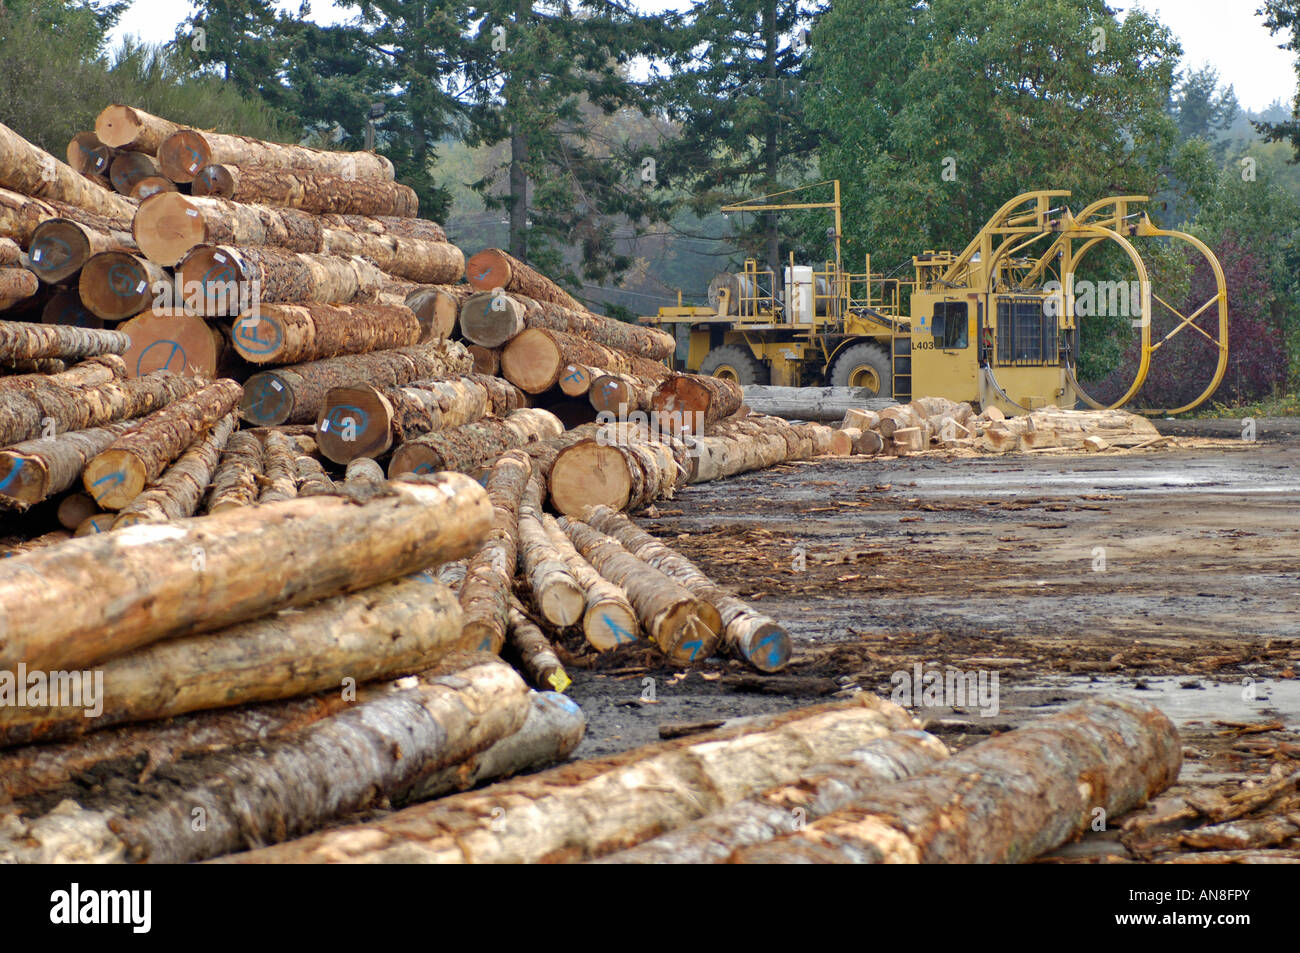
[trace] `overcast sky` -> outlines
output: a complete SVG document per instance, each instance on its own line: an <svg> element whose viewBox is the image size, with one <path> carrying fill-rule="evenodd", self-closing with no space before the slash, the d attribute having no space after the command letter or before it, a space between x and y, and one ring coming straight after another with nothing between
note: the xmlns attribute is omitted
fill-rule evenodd
<svg viewBox="0 0 1300 953"><path fill-rule="evenodd" d="M1139 4L1129 0L1109 0L1112 6L1124 12L1136 5L1155 12L1182 41L1185 66L1197 67L1209 63L1218 69L1222 82L1232 84L1242 105L1259 111L1277 99L1289 104L1295 95L1296 77L1293 54L1276 48L1282 37L1271 37L1255 11L1261 0L1145 0ZM188 4L174 0L137 0L123 18L115 35L134 34L152 43L171 39L178 23L187 16ZM312 19L322 23L336 22L348 16L329 0L314 0ZM688 0L640 0L641 9L653 10L678 9L688 4ZM298 2L280 3L284 9L297 9Z"/></svg>

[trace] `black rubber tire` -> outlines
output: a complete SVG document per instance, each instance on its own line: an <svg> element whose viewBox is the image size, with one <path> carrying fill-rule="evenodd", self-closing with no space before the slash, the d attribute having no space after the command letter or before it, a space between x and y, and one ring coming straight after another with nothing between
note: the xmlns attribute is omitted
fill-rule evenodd
<svg viewBox="0 0 1300 953"><path fill-rule="evenodd" d="M833 360L827 376L829 386L847 387L854 386L851 382L852 376L857 369L865 365L873 369L880 381L880 388L874 396L888 399L893 396L892 379L892 366L889 354L876 343L863 342L851 345L839 353Z"/></svg>
<svg viewBox="0 0 1300 953"><path fill-rule="evenodd" d="M700 373L709 376L722 376L715 372L721 367L730 367L735 373L737 381L740 385L757 384L767 384L770 379L770 372L768 367L758 360L748 348L735 345L723 345L709 351L701 362Z"/></svg>

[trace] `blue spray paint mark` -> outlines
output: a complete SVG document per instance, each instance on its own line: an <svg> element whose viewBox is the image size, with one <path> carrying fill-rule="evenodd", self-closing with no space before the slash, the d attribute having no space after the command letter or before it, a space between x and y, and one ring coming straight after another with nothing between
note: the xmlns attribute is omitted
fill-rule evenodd
<svg viewBox="0 0 1300 953"><path fill-rule="evenodd" d="M601 619L615 634L616 638L616 645L621 644L626 641L631 642L636 640L634 636L616 623L606 614L602 614Z"/></svg>
<svg viewBox="0 0 1300 953"><path fill-rule="evenodd" d="M693 641L684 643L679 647L682 649L689 649L691 653L687 656L689 661L694 661L699 652L702 650L703 644L702 640L695 640Z"/></svg>
<svg viewBox="0 0 1300 953"><path fill-rule="evenodd" d="M3 481L0 481L0 491L7 489L16 478L19 472L23 469L24 463L21 458L16 458L14 466L9 475L5 477Z"/></svg>

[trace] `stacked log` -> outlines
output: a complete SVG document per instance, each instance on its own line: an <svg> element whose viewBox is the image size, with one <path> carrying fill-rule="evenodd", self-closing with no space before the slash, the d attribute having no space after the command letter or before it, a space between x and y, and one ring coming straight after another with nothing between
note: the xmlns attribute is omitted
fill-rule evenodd
<svg viewBox="0 0 1300 953"><path fill-rule="evenodd" d="M735 382L711 376L683 374L675 374L663 380L651 399L651 408L658 413L660 421L668 423L673 434L703 434L723 419L736 415L744 404L743 391Z"/></svg>
<svg viewBox="0 0 1300 953"><path fill-rule="evenodd" d="M27 391L0 389L0 445L6 446L22 441L98 427L150 413L197 389L199 382L166 373L155 373L139 379L106 382L101 384L75 387L65 387L42 381Z"/></svg>
<svg viewBox="0 0 1300 953"><path fill-rule="evenodd" d="M516 335L501 351L501 375L528 393L541 393L556 385L566 364L577 364L599 367L608 371L655 379L667 378L669 371L662 364L602 345L576 334L539 328L530 328Z"/></svg>
<svg viewBox="0 0 1300 953"><path fill-rule="evenodd" d="M242 358L253 364L284 364L305 362L416 345L420 337L419 323L412 312L404 306L392 306L374 303L331 304L274 304L266 303L240 315L233 325L231 342Z"/></svg>
<svg viewBox="0 0 1300 953"><path fill-rule="evenodd" d="M213 196L240 202L292 208L319 213L337 213L373 216L415 217L418 213L418 199L413 189L401 184L376 178L359 178L314 171L225 164L210 164L199 168L192 181L192 195Z"/></svg>
<svg viewBox="0 0 1300 953"><path fill-rule="evenodd" d="M190 129L177 129L156 145L158 160L164 174L177 183L190 183L204 166L216 164L231 164L252 167L286 168L308 173L321 173L338 177L345 181L368 180L392 182L394 175L393 164L386 158L371 152L335 152Z"/></svg>
<svg viewBox="0 0 1300 953"><path fill-rule="evenodd" d="M266 435L263 445L263 476L260 482L261 490L257 498L259 504L277 503L297 498L299 484L296 452L288 437L278 432L272 432Z"/></svg>
<svg viewBox="0 0 1300 953"><path fill-rule="evenodd" d="M257 502L259 490L258 481L264 472L264 455L261 441L250 431L241 431L232 434L227 442L212 478L205 512L209 514L232 508L250 506Z"/></svg>
<svg viewBox="0 0 1300 953"><path fill-rule="evenodd" d="M498 289L519 294L537 301L549 302L574 311L583 311L581 304L552 281L500 249L490 248L474 254L467 263L467 278L472 286L483 291L492 291Z"/></svg>
<svg viewBox="0 0 1300 953"><path fill-rule="evenodd" d="M467 285L419 285L407 291L404 302L416 315L420 322L423 333L421 341L450 338L457 329L461 305L473 290Z"/></svg>
<svg viewBox="0 0 1300 953"><path fill-rule="evenodd" d="M187 308L193 312L215 317L236 315L252 306L244 289L256 289L256 302L315 303L375 302L386 280L382 271L362 258L303 253L272 247L201 244L189 250L176 266L176 277Z"/></svg>
<svg viewBox="0 0 1300 953"><path fill-rule="evenodd" d="M487 347L503 346L528 327L577 334L590 341L653 361L671 357L676 345L671 335L661 331L596 315L578 306L567 306L518 295L508 295L494 290L473 295L462 303L460 315L460 330L467 341Z"/></svg>
<svg viewBox="0 0 1300 953"><path fill-rule="evenodd" d="M108 252L118 252L129 254L138 250L130 236L110 228L62 217L45 219L34 229L29 245L29 268L44 282L54 284L74 276L96 255Z"/></svg>
<svg viewBox="0 0 1300 953"><path fill-rule="evenodd" d="M524 408L513 412L503 419L487 418L448 430L429 433L407 441L394 450L388 469L389 479L405 473L425 474L448 470L471 474L507 451L524 448L563 432L563 426L553 414L539 408Z"/></svg>
<svg viewBox="0 0 1300 953"><path fill-rule="evenodd" d="M108 447L134 425L134 421L123 421L106 426L70 432L55 436L18 442L0 452L0 500L5 506L22 510L71 488L78 483L87 462ZM73 529L94 513L81 513L69 528ZM61 504L59 513L61 522L63 509Z"/></svg>
<svg viewBox="0 0 1300 953"><path fill-rule="evenodd" d="M567 689L571 682L551 644L542 631L527 615L517 598L512 596L508 608L508 644L518 658L531 683L540 690L561 693Z"/></svg>
<svg viewBox="0 0 1300 953"><path fill-rule="evenodd" d="M193 516L197 511L220 460L221 455L232 433L238 426L238 416L231 411L216 422L207 433L199 438L167 468L163 475L120 510L113 524L114 528L148 522L164 522Z"/></svg>
<svg viewBox="0 0 1300 953"><path fill-rule="evenodd" d="M100 112L96 119L95 134L102 142L111 147L154 156L165 139L182 128L177 124L124 104L112 104Z"/></svg>
<svg viewBox="0 0 1300 953"><path fill-rule="evenodd" d="M535 472L528 481L519 505L518 520L518 537L519 559L535 605L546 621L556 628L564 628L579 622L586 610L586 595L577 580L573 577L565 560L543 523L543 478Z"/></svg>
<svg viewBox="0 0 1300 953"><path fill-rule="evenodd" d="M159 370L209 380L216 379L227 365L228 346L226 338L219 329L198 316L180 310L161 308L149 310L119 325L117 330L129 337L131 344L123 354L130 377L141 377Z"/></svg>
<svg viewBox="0 0 1300 953"><path fill-rule="evenodd" d="M464 635L472 648L498 654L505 642L509 625L509 608L518 550L518 513L520 501L532 473L532 463L527 454L514 449L499 456L488 475L486 486L493 511L492 528L480 548L467 562L465 577L459 589L459 599L464 615Z"/></svg>
<svg viewBox="0 0 1300 953"><path fill-rule="evenodd" d="M625 590L601 576L589 562L579 554L553 516L544 513L541 520L554 551L563 561L571 576L580 586L584 595L583 633L588 643L599 652L637 641L643 634L637 614Z"/></svg>
<svg viewBox="0 0 1300 953"><path fill-rule="evenodd" d="M129 201L89 180L67 165L27 141L8 127L0 123L0 186L33 197L56 200L103 215L129 221L135 210Z"/></svg>
<svg viewBox="0 0 1300 953"><path fill-rule="evenodd" d="M588 393L589 402L598 413L614 415L618 418L624 418L632 412L649 410L658 385L658 381L619 374L602 373L592 379Z"/></svg>

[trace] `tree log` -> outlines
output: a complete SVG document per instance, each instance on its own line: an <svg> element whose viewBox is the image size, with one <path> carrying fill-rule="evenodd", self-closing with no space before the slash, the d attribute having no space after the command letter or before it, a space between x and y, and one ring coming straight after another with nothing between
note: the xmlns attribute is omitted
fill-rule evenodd
<svg viewBox="0 0 1300 953"><path fill-rule="evenodd" d="M70 431L90 429L149 413L197 389L197 381L168 374L156 374L136 380L113 381L93 386L66 388L53 383L38 385L29 392L0 390L0 446L7 446L43 435L52 436ZM5 326L0 323L0 335Z"/></svg>
<svg viewBox="0 0 1300 953"><path fill-rule="evenodd" d="M0 301L8 302L4 305L6 309L23 300L36 294L40 287L40 283L35 273L23 267L0 267Z"/></svg>
<svg viewBox="0 0 1300 953"><path fill-rule="evenodd" d="M23 248L17 242L10 238L0 237L0 266L7 267L22 265Z"/></svg>
<svg viewBox="0 0 1300 953"><path fill-rule="evenodd" d="M192 191L194 195L219 197L241 202L295 208L318 213L325 212L371 216L415 217L418 213L418 198L412 188L395 182L369 178L365 179L294 169L240 166L225 164L212 164L200 168L193 178Z"/></svg>
<svg viewBox="0 0 1300 953"><path fill-rule="evenodd" d="M358 457L348 462L345 473L345 483L362 483L383 484L386 480L383 469L374 459L366 457Z"/></svg>
<svg viewBox="0 0 1300 953"><path fill-rule="evenodd" d="M538 689L544 691L564 692L572 683L550 642L539 627L528 617L518 599L511 595L508 606L508 643L517 656L530 682Z"/></svg>
<svg viewBox="0 0 1300 953"><path fill-rule="evenodd" d="M126 375L126 364L118 354L102 354L78 363L71 367L31 373L18 373L10 376L0 377L0 393L11 392L31 392L43 390L51 385L67 388L94 386L123 379Z"/></svg>
<svg viewBox="0 0 1300 953"><path fill-rule="evenodd" d="M692 864L724 862L734 851L769 841L850 804L854 798L864 796L885 785L931 768L949 756L946 747L934 736L919 730L898 731L813 768L795 782L778 785L631 849L608 855L600 863L657 863Z"/></svg>
<svg viewBox="0 0 1300 953"><path fill-rule="evenodd" d="M875 790L798 831L730 854L731 863L1014 863L1027 861L1086 831L1098 815L1113 819L1139 806L1177 780L1182 754L1177 730L1157 708L1094 698L1027 726L975 744L932 769Z"/></svg>
<svg viewBox="0 0 1300 953"><path fill-rule="evenodd" d="M167 137L183 128L177 124L126 105L114 104L107 107L98 114L95 124L95 134L105 144L115 148L156 155L158 148Z"/></svg>
<svg viewBox="0 0 1300 953"><path fill-rule="evenodd" d="M386 277L372 264L361 259L293 252L271 247L216 245L203 244L192 248L177 265L176 276L187 310L212 317L234 316L263 302L326 303L375 302Z"/></svg>
<svg viewBox="0 0 1300 953"><path fill-rule="evenodd" d="M562 370L558 385L563 394L569 397L581 397L587 394L590 388L593 378L601 374L602 370L590 368L584 365L568 364Z"/></svg>
<svg viewBox="0 0 1300 953"><path fill-rule="evenodd" d="M671 447L663 442L650 440L638 433L633 440L615 430L602 430L597 437L579 441L561 450L556 457L549 476L550 500L555 509L566 515L580 515L586 507L604 505L616 510L638 507L670 495L681 480L682 473Z"/></svg>
<svg viewBox="0 0 1300 953"><path fill-rule="evenodd" d="M864 410L873 413L895 403L892 399L875 397L867 389L847 387L785 387L769 385L744 385L744 402L756 412L784 418L827 423L838 422L851 410ZM845 426L859 426L845 420Z"/></svg>
<svg viewBox="0 0 1300 953"><path fill-rule="evenodd" d="M492 509L482 488L464 475L441 474L415 482L391 484L392 493L361 505L336 497L305 497L268 507L238 508L210 518L160 526L144 525L69 543L54 553L39 551L0 561L0 607L7 607L0 630L0 670L13 670L21 660L32 670L66 669L98 661L177 633L207 631L339 593L355 591L474 551L489 529Z"/></svg>
<svg viewBox="0 0 1300 953"><path fill-rule="evenodd" d="M247 137L204 132L192 129L180 129L159 143L157 154L163 173L177 183L190 183L205 165L230 164L243 167L268 167L268 175L285 168L299 172L321 173L349 180L371 179L391 183L394 177L393 165L387 158L370 152L340 152L320 150L294 145L274 143Z"/></svg>
<svg viewBox="0 0 1300 953"><path fill-rule="evenodd" d="M206 507L206 513L211 514L232 508L250 506L257 502L259 490L258 481L264 472L262 443L255 435L247 431L241 431L232 434L225 447L211 481L212 485Z"/></svg>
<svg viewBox="0 0 1300 953"><path fill-rule="evenodd" d="M85 686L76 706L35 705L0 707L0 746L48 741L95 731L124 722L155 720L195 711L340 689L425 670L452 652L463 649L462 614L454 595L444 585L417 577L409 577L348 595L340 596L205 634L163 640L96 665L103 674L104 694L89 700Z"/></svg>
<svg viewBox="0 0 1300 953"><path fill-rule="evenodd" d="M711 732L660 743L602 759L589 760L406 809L377 821L323 832L297 842L251 852L232 859L241 862L351 862L518 863L590 859L635 845L780 784L794 783L816 765L841 756L891 732L914 727L910 716L895 705L865 694L850 702L763 716Z"/></svg>
<svg viewBox="0 0 1300 953"><path fill-rule="evenodd" d="M501 352L501 375L528 393L540 393L556 385L566 364L572 363L603 368L608 371L656 379L668 377L668 369L661 364L601 345L574 334L531 327L515 336Z"/></svg>
<svg viewBox="0 0 1300 953"><path fill-rule="evenodd" d="M179 192L177 186L169 179L161 175L150 175L140 179L133 184L129 194L131 198L141 202L155 195L165 192Z"/></svg>
<svg viewBox="0 0 1300 953"><path fill-rule="evenodd" d="M552 281L500 249L490 248L476 253L467 264L467 278L473 287L482 291L491 291L499 288L509 292L517 293L538 301L546 301L577 311L585 310L580 303Z"/></svg>
<svg viewBox="0 0 1300 953"><path fill-rule="evenodd" d="M72 289L59 289L47 298L42 308L40 317L41 323L96 330L104 330L104 321L88 310L81 301L79 293Z"/></svg>
<svg viewBox="0 0 1300 953"><path fill-rule="evenodd" d="M29 248L29 268L43 281L51 284L60 282L74 275L96 255L109 251L134 252L136 248L130 236L124 233L101 228L64 218L52 218L41 222L34 231Z"/></svg>
<svg viewBox="0 0 1300 953"><path fill-rule="evenodd" d="M525 725L530 702L527 688L511 668L497 661L462 655L459 670L412 679L414 686L366 701L307 727L299 734L204 757L180 769L162 768L153 780L131 793L82 798L83 803L9 825L14 836L0 847L0 857L9 862L44 862L70 856L101 862L185 863L306 834L338 816L378 805L430 775L484 749ZM206 823L195 825L196 810Z"/></svg>
<svg viewBox="0 0 1300 953"><path fill-rule="evenodd" d="M106 320L120 320L134 316L149 308L161 289L169 288L172 280L161 267L143 258L121 251L104 251L95 254L84 262L78 282L78 288L83 304L95 315Z"/></svg>
<svg viewBox="0 0 1300 953"><path fill-rule="evenodd" d="M659 382L627 375L602 373L592 380L588 395L592 407L599 413L610 413L625 419L631 412L649 410Z"/></svg>
<svg viewBox="0 0 1300 953"><path fill-rule="evenodd" d="M727 426L727 430L707 436L692 438L692 465L688 478L689 483L705 482L768 467L790 460L808 459L829 452L833 430L818 424L793 425L775 417L753 417Z"/></svg>
<svg viewBox="0 0 1300 953"><path fill-rule="evenodd" d="M557 628L566 628L582 619L586 606L586 597L582 588L570 573L564 558L556 549L542 522L543 510L544 480L534 472L528 483L520 503L518 523L519 555L534 603L548 623Z"/></svg>
<svg viewBox="0 0 1300 953"><path fill-rule="evenodd" d="M74 536L81 537L105 533L111 531L115 513L97 513L86 518L75 530Z"/></svg>
<svg viewBox="0 0 1300 953"><path fill-rule="evenodd" d="M498 375L500 368L500 349L493 349L471 344L466 346L473 360L473 369L475 373L490 376Z"/></svg>
<svg viewBox="0 0 1300 953"><path fill-rule="evenodd" d="M67 164L75 171L93 180L108 174L109 170L116 155L115 150L101 142L93 132L78 132L69 142L66 149Z"/></svg>
<svg viewBox="0 0 1300 953"><path fill-rule="evenodd" d="M422 328L422 341L451 338L457 327L461 305L471 292L469 285L424 285L407 292L404 303L416 314Z"/></svg>
<svg viewBox="0 0 1300 953"><path fill-rule="evenodd" d="M862 431L875 431L879 424L879 415L876 411L864 408L850 407L845 412L841 425L842 429L856 428ZM757 410L761 413L771 413L767 410ZM779 413L774 416L785 416Z"/></svg>
<svg viewBox="0 0 1300 953"><path fill-rule="evenodd" d="M140 377L160 370L211 381L218 377L227 351L225 339L219 330L198 316L175 310L162 309L141 314L119 325L118 329L129 336L132 345L124 352L129 377Z"/></svg>
<svg viewBox="0 0 1300 953"><path fill-rule="evenodd" d="M570 333L604 346L652 361L659 361L673 355L675 342L671 335L661 331L601 316L580 308L571 308L521 295L508 295L498 291L480 293L466 300L461 308L461 330L466 339L488 347L502 346L526 328L536 328Z"/></svg>
<svg viewBox="0 0 1300 953"><path fill-rule="evenodd" d="M542 514L542 522L554 549L574 579L581 587L584 595L583 632L589 644L599 651L615 648L620 645L637 641L642 635L639 619L624 589L604 578L575 548L553 516Z"/></svg>
<svg viewBox="0 0 1300 953"><path fill-rule="evenodd" d="M532 473L531 459L524 452L515 450L504 453L491 468L486 485L493 508L493 526L486 540L467 563L465 578L459 589L459 600L465 616L464 631L468 646L497 654L505 643L509 621L508 614L518 549L518 511L521 497Z"/></svg>
<svg viewBox="0 0 1300 953"><path fill-rule="evenodd" d="M59 201L105 215L129 220L135 207L126 199L96 184L22 137L6 126L0 123L0 186L26 195Z"/></svg>
<svg viewBox="0 0 1300 953"><path fill-rule="evenodd" d="M129 151L116 153L109 170L110 183L119 194L130 196L138 183L145 179L159 176L159 169L156 159L144 152Z"/></svg>
<svg viewBox="0 0 1300 953"><path fill-rule="evenodd" d="M693 563L638 527L623 514L604 507L598 507L585 514L588 524L613 538L636 556L681 584L714 609L721 643L730 653L763 672L778 672L787 665L792 653L792 638L782 625L741 600L725 593ZM706 622L713 628L715 619L706 617Z"/></svg>
<svg viewBox="0 0 1300 953"><path fill-rule="evenodd" d="M496 348L503 345L525 329L525 308L521 303L503 292L498 291L473 294L462 301L459 313L459 326L462 337L466 340L485 347Z"/></svg>
<svg viewBox="0 0 1300 953"><path fill-rule="evenodd" d="M276 304L266 303L240 315L232 329L232 345L246 361L257 364L282 364L315 360L415 345L420 337L420 327L413 313L403 306L389 306L375 303L327 304Z"/></svg>
<svg viewBox="0 0 1300 953"><path fill-rule="evenodd" d="M576 548L600 574L626 591L648 636L664 654L679 665L702 661L712 654L718 639L718 632L710 628L702 613L702 602L684 587L630 553L616 541L581 522L564 517L558 522Z"/></svg>
<svg viewBox="0 0 1300 953"><path fill-rule="evenodd" d="M370 259L385 272L423 284L453 284L464 278L464 255L458 247L446 242L404 237L395 234L388 228L384 234L327 227L323 231L320 251L336 255L354 255Z"/></svg>
<svg viewBox="0 0 1300 953"><path fill-rule="evenodd" d="M162 474L164 470L206 430L231 411L238 403L243 390L234 381L223 378L156 411L87 463L83 476L84 487L102 508L121 510Z"/></svg>
<svg viewBox="0 0 1300 953"><path fill-rule="evenodd" d="M332 388L370 384L381 388L404 384L423 379L460 376L470 371L473 362L463 346L456 342L439 341L417 346L334 358L283 367L258 373L248 379L240 409L244 419L255 425L312 423L318 419L324 406L325 396Z"/></svg>
<svg viewBox="0 0 1300 953"><path fill-rule="evenodd" d="M279 432L272 432L266 435L263 446L263 477L260 481L261 489L257 502L261 504L277 503L296 498L298 494L298 482L297 455L289 438Z"/></svg>
<svg viewBox="0 0 1300 953"><path fill-rule="evenodd" d="M56 513L56 517L61 526L69 530L74 530L83 522L91 517L99 514L101 510L88 495L83 492L74 492L66 495L59 503Z"/></svg>
<svg viewBox="0 0 1300 953"><path fill-rule="evenodd" d="M666 423L674 434L704 434L719 421L738 412L744 401L742 388L732 381L710 376L686 374L675 374L662 381L651 400L651 408L658 413L661 424Z"/></svg>
<svg viewBox="0 0 1300 953"><path fill-rule="evenodd" d="M35 439L15 444L0 452L0 501L21 511L32 505L70 488L79 482L86 463L134 426L135 421L122 421L104 427L68 432L52 437ZM84 513L67 528L74 529L92 513Z"/></svg>
<svg viewBox="0 0 1300 953"><path fill-rule="evenodd" d="M388 470L389 478L405 473L425 474L446 470L470 473L508 450L523 449L535 442L556 436L564 430L562 423L547 411L535 408L523 408L510 414L503 420L488 418L445 431L428 433L403 443L393 453Z"/></svg>
<svg viewBox="0 0 1300 953"><path fill-rule="evenodd" d="M159 478L120 510L113 524L115 529L140 523L158 523L193 516L197 511L219 462L222 451L238 423L238 415L232 412L219 419L206 434L197 438L191 446L175 460Z"/></svg>

